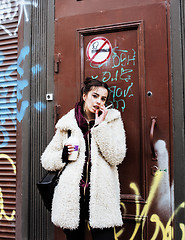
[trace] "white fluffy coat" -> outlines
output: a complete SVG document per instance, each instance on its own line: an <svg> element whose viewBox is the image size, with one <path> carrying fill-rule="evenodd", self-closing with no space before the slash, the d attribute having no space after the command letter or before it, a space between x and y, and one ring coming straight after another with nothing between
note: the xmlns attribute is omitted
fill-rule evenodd
<svg viewBox="0 0 185 240"><path fill-rule="evenodd" d="M123 225L122 224L122 217L120 207L120 187L117 168L117 165L123 161L126 152L125 133L119 110L112 109L109 110L105 120L96 127L92 128L91 151L91 162L92 164L90 176L90 199L89 210L90 216L89 223L92 228L105 228ZM82 176L84 163L85 163L85 142L81 130L78 126L75 117L75 111L73 109L59 120L56 126L56 132L52 140L45 150L41 157L42 166L47 170L55 170L62 169L66 164L62 163L61 156L64 144L67 137L67 130L71 129L73 135L79 139L79 152L77 160L69 163L61 175L59 182L55 189L52 206L52 222L58 227L70 229L75 229L79 226L80 200L80 188L79 184Z"/></svg>

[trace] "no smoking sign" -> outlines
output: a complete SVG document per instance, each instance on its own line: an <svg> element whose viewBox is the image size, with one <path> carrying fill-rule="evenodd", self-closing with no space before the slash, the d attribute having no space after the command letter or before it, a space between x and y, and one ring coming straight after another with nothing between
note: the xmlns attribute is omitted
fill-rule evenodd
<svg viewBox="0 0 185 240"><path fill-rule="evenodd" d="M93 39L92 39L89 43L87 47L86 52L87 56L90 61L91 62L95 64L101 64L107 61L109 58L112 52L112 48L111 44L107 38L103 37L97 37Z"/></svg>

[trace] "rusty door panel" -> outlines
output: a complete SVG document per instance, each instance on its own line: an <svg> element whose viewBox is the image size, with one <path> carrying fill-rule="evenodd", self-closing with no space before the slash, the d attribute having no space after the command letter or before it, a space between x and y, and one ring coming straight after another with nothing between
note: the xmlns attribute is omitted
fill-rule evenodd
<svg viewBox="0 0 185 240"><path fill-rule="evenodd" d="M115 233L118 239L161 239L167 236L171 239L173 234L169 232L172 218L172 201L170 195L173 177L171 173L171 109L169 67L168 26L167 17L168 7L165 2L151 0L149 5L146 1L140 1L137 6L124 2L120 2L120 8L116 7L103 9L105 1L101 1L99 8L88 1L89 5L85 10L86 1L72 3L76 8L76 15L70 7L69 13L64 13L65 7L73 5L70 1L59 5L59 1L55 1L57 6L55 28L56 35L55 54L61 53L61 62L59 66L59 71L55 76L55 88L56 104L61 106L60 117L67 112L79 98L80 88L84 78L88 76L107 82L110 88L110 99L108 104L112 103L114 107L120 110L125 125L128 149L126 159L119 167L121 190L121 208L123 213L124 225L122 229L116 229ZM112 51L110 58L101 64L91 62L87 55L88 44L96 37L103 37L111 43ZM153 135L153 142L160 140L165 141L169 156L162 162L153 159L150 142L150 132L153 117L157 117ZM60 230L56 229L56 239L64 239ZM63 6L62 15L60 10Z"/></svg>
<svg viewBox="0 0 185 240"><path fill-rule="evenodd" d="M112 55L106 63L102 65L100 64L94 64L89 61L88 60L84 51L84 76L91 76L100 79L104 82L108 83L110 90L110 99L106 105L113 104L113 107L120 110L124 121L129 120L129 125L132 130L127 138L127 144L131 146L133 145L133 148L128 149L127 156L128 159L133 159L133 163L135 167L135 181L138 182L142 179L141 183L145 181L145 167L143 167L143 156L142 147L144 144L143 138L144 138L145 115L143 98L145 86L144 69L140 64L144 59L143 25L142 21L137 23L122 24L100 28L96 29L96 34L94 29L85 30L79 31L84 50L86 50L87 46L91 39L100 35L109 40L112 46ZM121 176L120 174L121 182L121 191L123 199L135 200L135 195L133 196L132 189L128 188L132 178L133 170L128 161L124 161L126 162L120 166ZM145 189L142 183L139 188L141 194L140 199L144 201L145 197ZM125 180L123 169L126 169L128 176Z"/></svg>
<svg viewBox="0 0 185 240"><path fill-rule="evenodd" d="M79 30L80 40L80 45L83 46L84 52L80 58L83 62L81 72L84 72L84 76L89 76L100 79L103 81L108 83L110 90L110 99L107 105L112 103L114 108L119 109L125 123L125 127L127 134L127 143L128 147L127 156L124 163L119 166L121 189L121 204L125 223L124 228L125 229L124 238L129 239L129 238L134 230L136 214L135 206L135 202L137 198L137 204L144 205L146 202L146 184L142 184L146 182L146 164L144 156L145 146L145 118L146 114L145 109L145 88L144 49L144 27L143 20L139 22L133 22L122 24L117 24L96 28ZM87 59L85 50L86 50L89 42L98 36L102 36L109 40L112 46L112 55L105 64L94 64ZM141 239L141 229L137 234L137 238ZM136 187L138 192L136 197Z"/></svg>
<svg viewBox="0 0 185 240"><path fill-rule="evenodd" d="M125 8L138 7L148 5L150 5L158 3L162 3L166 4L167 1L161 0L144 0L140 1L136 0L131 0L133 1L127 0L124 1L120 0L113 0L115 1L109 0L105 1L91 0L82 0L79 2L76 0L65 0L61 1L57 0L56 2L55 0L55 18L56 20L61 18L62 17L73 16L77 16L82 14L86 14L98 12L103 16L102 12L103 14L107 11L121 9ZM133 17L133 16L134 15L130 16ZM112 18L111 15L110 18Z"/></svg>

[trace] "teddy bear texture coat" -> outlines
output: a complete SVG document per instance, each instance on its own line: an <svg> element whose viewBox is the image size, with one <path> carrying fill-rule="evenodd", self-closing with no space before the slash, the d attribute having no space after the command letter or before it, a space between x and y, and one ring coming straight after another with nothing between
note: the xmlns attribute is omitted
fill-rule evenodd
<svg viewBox="0 0 185 240"><path fill-rule="evenodd" d="M107 228L122 225L122 218L120 206L120 187L118 175L117 165L121 163L125 156L126 152L125 133L119 110L110 109L104 121L97 126L91 129L91 158L90 187L89 218L89 223L92 228ZM69 163L60 176L59 182L55 189L52 205L52 221L55 225L65 229L74 229L78 228L80 219L79 215L80 211L80 182L83 172L83 168L85 161L85 141L81 130L78 126L75 117L75 111L73 109L59 120L56 126L56 132L53 138L45 150L41 157L42 166L47 170L59 170L63 168L65 164L62 162L61 157L64 145L67 138L69 128L71 131L71 135L76 136L79 140L79 151L77 160Z"/></svg>

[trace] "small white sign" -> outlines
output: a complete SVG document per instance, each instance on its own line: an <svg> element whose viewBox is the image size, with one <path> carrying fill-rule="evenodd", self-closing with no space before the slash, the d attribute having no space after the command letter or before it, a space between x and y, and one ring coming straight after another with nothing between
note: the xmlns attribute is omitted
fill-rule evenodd
<svg viewBox="0 0 185 240"><path fill-rule="evenodd" d="M46 100L48 101L52 101L53 99L53 94L52 93L48 93L47 95L46 93Z"/></svg>

